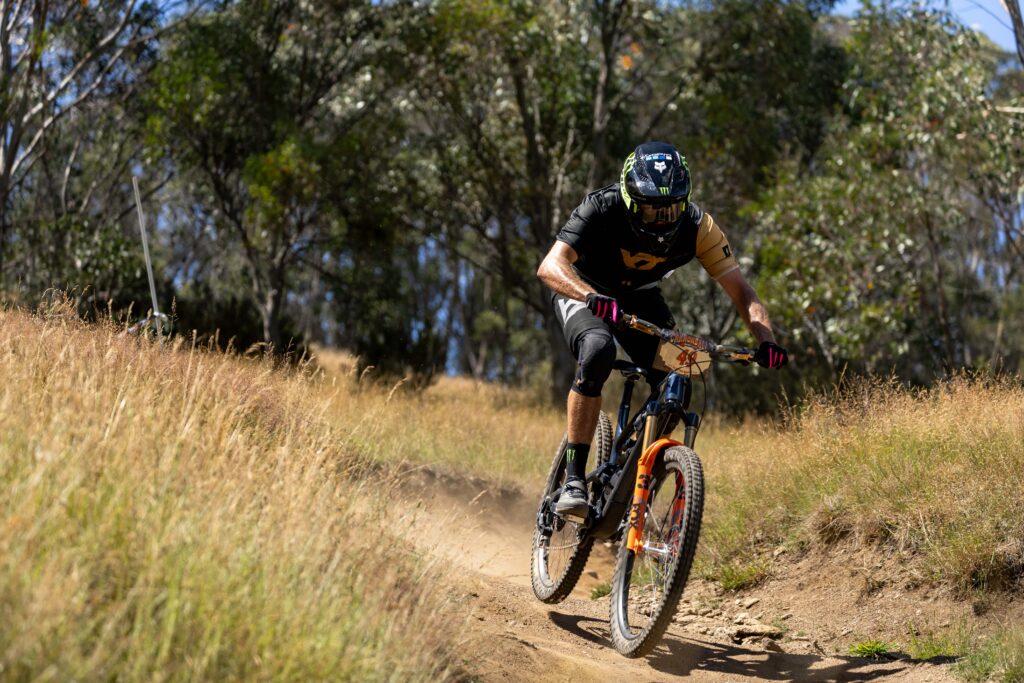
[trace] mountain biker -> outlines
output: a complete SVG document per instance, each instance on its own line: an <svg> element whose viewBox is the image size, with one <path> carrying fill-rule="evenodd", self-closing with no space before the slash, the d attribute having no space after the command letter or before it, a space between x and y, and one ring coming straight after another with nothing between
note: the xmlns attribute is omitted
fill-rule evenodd
<svg viewBox="0 0 1024 683"><path fill-rule="evenodd" d="M590 444L599 418L602 387L612 371L616 339L633 362L648 369L649 384L656 387L667 373L651 369L660 340L642 333L617 327L622 309L663 327L674 328L675 323L657 284L671 272L696 257L727 294L759 345L754 360L764 367L779 368L787 364L788 352L775 342L768 313L741 272L724 233L709 214L690 201L691 181L686 159L672 146L661 141L641 143L624 163L619 182L589 193L556 235L556 241L540 265L537 275L552 291L552 304L570 348L579 365L569 394L567 412L566 481L554 511L560 515L586 518L588 510L585 476Z"/></svg>

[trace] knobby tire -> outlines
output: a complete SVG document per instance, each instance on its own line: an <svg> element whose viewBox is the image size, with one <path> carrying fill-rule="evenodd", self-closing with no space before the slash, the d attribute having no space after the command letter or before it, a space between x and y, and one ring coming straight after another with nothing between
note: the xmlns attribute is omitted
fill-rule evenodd
<svg viewBox="0 0 1024 683"><path fill-rule="evenodd" d="M581 534L579 525L571 522L563 522L555 518L555 523L563 525L556 534L558 540L572 542L571 536L575 532L575 545L570 548L564 569L556 571L557 576L550 576L549 566L551 541L554 536L546 536L539 525L534 534L531 565L531 579L534 592L538 599L549 604L561 602L572 592L584 569L594 542L593 536ZM607 461L610 454L612 439L612 425L606 414L601 411L593 442L591 463L595 467ZM563 485L565 476L565 465L563 454L567 441L567 434L562 440L555 455L541 499L539 512L543 511L551 493Z"/></svg>
<svg viewBox="0 0 1024 683"><path fill-rule="evenodd" d="M639 558L626 546L625 537L620 545L612 585L610 608L611 637L614 646L621 654L632 658L644 656L658 643L673 618L691 570L700 532L703 504L703 475L700 460L692 450L683 446L673 446L664 451L654 469L651 485L652 498L645 517L643 541L661 545L668 549L669 559L660 564L654 553L643 553ZM682 520L671 524L671 505L665 506L667 495L677 496L681 493L685 498L682 507ZM657 587L659 577L664 576L664 585L646 595L645 572L652 577L650 584ZM630 622L631 608L635 617L646 616L650 619L637 630ZM654 517L667 507L668 515L660 526Z"/></svg>

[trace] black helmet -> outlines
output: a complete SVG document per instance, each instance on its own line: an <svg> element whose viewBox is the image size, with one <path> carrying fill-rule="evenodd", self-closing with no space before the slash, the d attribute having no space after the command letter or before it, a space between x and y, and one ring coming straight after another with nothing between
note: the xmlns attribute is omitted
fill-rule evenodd
<svg viewBox="0 0 1024 683"><path fill-rule="evenodd" d="M627 209L630 225L642 243L652 250L662 250L670 245L679 228L690 198L691 182L687 162L672 145L662 142L648 142L640 145L626 159L620 179L620 190Z"/></svg>

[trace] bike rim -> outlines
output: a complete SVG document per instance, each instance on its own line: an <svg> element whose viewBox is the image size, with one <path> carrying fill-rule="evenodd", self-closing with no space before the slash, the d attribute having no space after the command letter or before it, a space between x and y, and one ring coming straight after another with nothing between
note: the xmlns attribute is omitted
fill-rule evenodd
<svg viewBox="0 0 1024 683"><path fill-rule="evenodd" d="M548 510L551 520L552 531L551 535L544 538L538 546L541 573L541 577L545 584L551 585L559 581L567 570L580 542L580 525L573 522L566 521L556 516L550 506ZM558 488L564 484L565 475L563 468L559 475L558 484L553 488Z"/></svg>
<svg viewBox="0 0 1024 683"><path fill-rule="evenodd" d="M616 611L623 635L629 638L639 637L650 628L664 600L682 548L685 519L685 478L674 464L655 482L645 516L642 544L644 550L637 554L630 551L626 561L621 585L617 598Z"/></svg>

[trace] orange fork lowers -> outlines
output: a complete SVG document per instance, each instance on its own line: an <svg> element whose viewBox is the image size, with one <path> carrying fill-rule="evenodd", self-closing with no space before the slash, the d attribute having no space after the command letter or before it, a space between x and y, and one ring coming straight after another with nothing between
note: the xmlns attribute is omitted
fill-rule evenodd
<svg viewBox="0 0 1024 683"><path fill-rule="evenodd" d="M645 443L650 443L645 449L639 460L633 498L630 507L628 526L627 547L637 556L642 549L642 542L645 513L650 499L651 492L650 487L654 465L660 452L665 448L676 445L681 445L680 441L664 438L650 444L655 420L655 416L649 416L645 429ZM685 505L685 501L676 500L673 504L673 516L677 515L676 507Z"/></svg>

